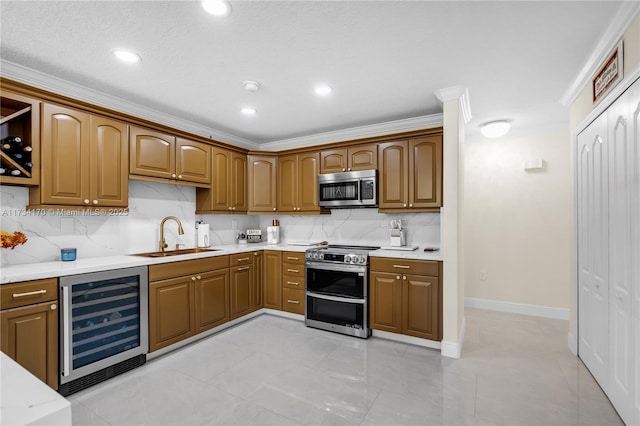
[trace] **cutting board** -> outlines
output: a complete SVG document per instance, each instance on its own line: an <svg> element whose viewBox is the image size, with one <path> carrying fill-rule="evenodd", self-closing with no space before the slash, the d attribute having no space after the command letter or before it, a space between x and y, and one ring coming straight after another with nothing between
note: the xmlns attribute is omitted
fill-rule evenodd
<svg viewBox="0 0 640 426"><path fill-rule="evenodd" d="M407 251L413 251L419 248L418 247L417 245L413 245L411 246L395 246L381 247L382 250L388 250Z"/></svg>

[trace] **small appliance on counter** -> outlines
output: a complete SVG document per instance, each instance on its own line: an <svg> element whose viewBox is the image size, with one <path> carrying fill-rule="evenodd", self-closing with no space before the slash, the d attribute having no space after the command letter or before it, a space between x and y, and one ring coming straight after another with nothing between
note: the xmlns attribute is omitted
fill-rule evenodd
<svg viewBox="0 0 640 426"><path fill-rule="evenodd" d="M279 221L275 218L272 223L272 226L268 226L267 229L267 243L270 244L278 244L280 240L280 232Z"/></svg>
<svg viewBox="0 0 640 426"><path fill-rule="evenodd" d="M197 247L210 247L209 234L210 225L206 223L202 221L197 221L196 224L197 243Z"/></svg>
<svg viewBox="0 0 640 426"><path fill-rule="evenodd" d="M262 242L262 230L260 229L247 229L246 234L247 243L257 243Z"/></svg>
<svg viewBox="0 0 640 426"><path fill-rule="evenodd" d="M406 245L405 239L405 235L401 220L390 220L390 247L402 247Z"/></svg>

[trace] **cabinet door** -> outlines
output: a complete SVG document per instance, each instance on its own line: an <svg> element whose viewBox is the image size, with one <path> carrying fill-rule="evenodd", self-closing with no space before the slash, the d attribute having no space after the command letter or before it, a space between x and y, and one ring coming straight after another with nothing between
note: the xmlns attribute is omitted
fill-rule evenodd
<svg viewBox="0 0 640 426"><path fill-rule="evenodd" d="M275 212L277 209L276 189L277 185L276 176L277 158L268 156L250 156L248 158L248 210L251 212Z"/></svg>
<svg viewBox="0 0 640 426"><path fill-rule="evenodd" d="M264 251L258 251L254 252L253 267L253 276L251 298L252 312L261 308L263 304L262 300L262 296L264 279Z"/></svg>
<svg viewBox="0 0 640 426"><path fill-rule="evenodd" d="M232 211L237 212L247 212L247 156L242 154L233 152L231 156L230 185L231 203Z"/></svg>
<svg viewBox="0 0 640 426"><path fill-rule="evenodd" d="M309 153L299 154L298 159L298 211L313 212L319 212L318 175L320 172L320 165L319 152Z"/></svg>
<svg viewBox="0 0 640 426"><path fill-rule="evenodd" d="M231 174L230 168L231 164L231 151L213 147L212 150L212 167L213 175L212 184L209 195L210 199L210 204L206 210L230 212L231 208L230 186L231 184L229 179Z"/></svg>
<svg viewBox="0 0 640 426"><path fill-rule="evenodd" d="M415 139L409 140L409 208L430 208L442 206L442 135L434 135Z"/></svg>
<svg viewBox="0 0 640 426"><path fill-rule="evenodd" d="M195 300L195 289L190 276L171 279L150 283L149 288L149 351L151 352L180 341L195 334L195 314L194 310Z"/></svg>
<svg viewBox="0 0 640 426"><path fill-rule="evenodd" d="M42 121L42 142L41 147L42 169L42 178L40 183L41 199L42 204L79 205L89 205L90 166L89 162L90 118L88 114L78 111L51 104L43 104Z"/></svg>
<svg viewBox="0 0 640 426"><path fill-rule="evenodd" d="M128 203L128 126L124 123L102 117L91 116L91 140L90 153L91 175L91 201L93 206L126 207Z"/></svg>
<svg viewBox="0 0 640 426"><path fill-rule="evenodd" d="M325 150L320 152L321 171L322 174L329 173L343 172L347 170L347 149L343 148L339 148L337 149L329 150Z"/></svg>
<svg viewBox="0 0 640 426"><path fill-rule="evenodd" d="M229 269L223 269L205 273L196 276L195 286L196 314L196 332L198 333L223 324L229 320Z"/></svg>
<svg viewBox="0 0 640 426"><path fill-rule="evenodd" d="M278 158L278 174L277 178L278 182L278 189L277 193L278 201L278 212L292 212L297 211L298 203L298 174L297 155L286 155Z"/></svg>
<svg viewBox="0 0 640 426"><path fill-rule="evenodd" d="M58 312L56 303L49 302L0 311L1 351L13 359L41 380L54 389L58 389Z"/></svg>
<svg viewBox="0 0 640 426"><path fill-rule="evenodd" d="M272 309L281 310L282 306L282 285L281 287L282 255L280 251L270 251L268 250L264 252L264 273L263 296L263 307Z"/></svg>
<svg viewBox="0 0 640 426"><path fill-rule="evenodd" d="M348 162L347 166L349 171L370 170L378 168L377 148L377 144L371 144L367 145L363 145L348 147Z"/></svg>
<svg viewBox="0 0 640 426"><path fill-rule="evenodd" d="M129 173L135 175L172 179L176 178L175 169L176 156L175 143L175 137L151 130L135 126L130 126L130 162Z"/></svg>
<svg viewBox="0 0 640 426"><path fill-rule="evenodd" d="M409 174L408 165L408 141L396 141L378 144L378 157L380 166L379 181L379 209L402 209L408 207L408 178Z"/></svg>
<svg viewBox="0 0 640 426"><path fill-rule="evenodd" d="M396 333L402 333L402 279L401 275L391 273L379 272L370 272L370 316L371 328Z"/></svg>
<svg viewBox="0 0 640 426"><path fill-rule="evenodd" d="M402 325L403 333L411 336L434 340L440 340L439 331L439 291L438 278L418 275L403 275L403 314Z"/></svg>
<svg viewBox="0 0 640 426"><path fill-rule="evenodd" d="M176 160L175 173L178 181L183 181L199 183L211 185L211 146L207 144L179 138L176 141Z"/></svg>
<svg viewBox="0 0 640 426"><path fill-rule="evenodd" d="M251 294L252 296L252 287L253 265L242 266L234 267L230 269L230 301L231 320L247 314L252 311Z"/></svg>

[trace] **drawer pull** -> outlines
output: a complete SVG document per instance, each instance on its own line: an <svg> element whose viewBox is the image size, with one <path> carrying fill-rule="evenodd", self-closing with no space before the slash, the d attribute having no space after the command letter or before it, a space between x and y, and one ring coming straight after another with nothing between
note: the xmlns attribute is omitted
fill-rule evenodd
<svg viewBox="0 0 640 426"><path fill-rule="evenodd" d="M36 295L43 294L47 293L47 290L45 289L35 291L22 293L15 293L13 294L13 298L17 298L21 297L32 296Z"/></svg>
<svg viewBox="0 0 640 426"><path fill-rule="evenodd" d="M410 269L410 266L404 265L398 265L394 264L393 267L395 268L406 269Z"/></svg>
<svg viewBox="0 0 640 426"><path fill-rule="evenodd" d="M237 259L238 262L247 261L251 258L247 257L245 258L243 258Z"/></svg>
<svg viewBox="0 0 640 426"><path fill-rule="evenodd" d="M288 303L297 304L301 303L299 302L301 301L291 300L287 300Z"/></svg>
<svg viewBox="0 0 640 426"><path fill-rule="evenodd" d="M297 261L300 259L297 257L287 257L288 260L293 260Z"/></svg>
<svg viewBox="0 0 640 426"><path fill-rule="evenodd" d="M299 273L299 270L289 269L287 269L288 272Z"/></svg>
<svg viewBox="0 0 640 426"><path fill-rule="evenodd" d="M250 269L250 267L248 266L244 267L242 267L237 269L237 271L241 271Z"/></svg>
<svg viewBox="0 0 640 426"><path fill-rule="evenodd" d="M299 283L298 282L294 282L288 281L287 284L299 286Z"/></svg>

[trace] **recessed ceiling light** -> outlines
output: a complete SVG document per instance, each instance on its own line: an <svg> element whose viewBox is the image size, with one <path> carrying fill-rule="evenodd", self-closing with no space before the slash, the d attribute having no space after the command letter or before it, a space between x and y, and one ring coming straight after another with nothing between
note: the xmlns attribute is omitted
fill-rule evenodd
<svg viewBox="0 0 640 426"><path fill-rule="evenodd" d="M322 96L326 96L332 93L332 89L330 86L326 85L319 85L314 88L314 91L317 95Z"/></svg>
<svg viewBox="0 0 640 426"><path fill-rule="evenodd" d="M257 111L255 108L251 107L242 107L241 110L242 114L249 116L251 116L255 115Z"/></svg>
<svg viewBox="0 0 640 426"><path fill-rule="evenodd" d="M136 63L141 61L141 57L137 53L124 49L117 48L112 50L113 55L120 60L124 62L132 63Z"/></svg>
<svg viewBox="0 0 640 426"><path fill-rule="evenodd" d="M223 17L229 15L231 10L230 4L224 0L200 0L201 6L206 12L215 16Z"/></svg>
<svg viewBox="0 0 640 426"><path fill-rule="evenodd" d="M488 122L481 125L481 132L485 137L490 138L498 138L504 136L509 130L511 126L510 122L506 120L498 120L496 121Z"/></svg>

